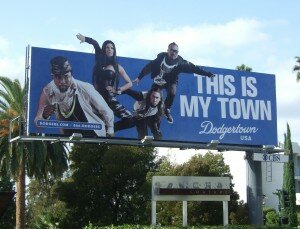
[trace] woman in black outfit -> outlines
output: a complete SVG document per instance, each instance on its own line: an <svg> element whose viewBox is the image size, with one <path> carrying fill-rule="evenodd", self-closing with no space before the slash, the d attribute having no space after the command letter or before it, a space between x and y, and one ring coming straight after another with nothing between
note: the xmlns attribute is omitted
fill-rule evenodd
<svg viewBox="0 0 300 229"><path fill-rule="evenodd" d="M116 116L121 119L128 119L132 118L132 114L117 100L116 95L120 95L124 91L132 87L132 82L124 69L121 65L117 63L116 58L116 49L115 45L112 41L108 40L104 41L101 49L97 41L89 37L86 37L79 33L75 36L82 42L86 42L94 46L95 52L95 64L93 70L93 76L92 80L95 88L103 97ZM123 78L126 83L119 88L119 77Z"/></svg>

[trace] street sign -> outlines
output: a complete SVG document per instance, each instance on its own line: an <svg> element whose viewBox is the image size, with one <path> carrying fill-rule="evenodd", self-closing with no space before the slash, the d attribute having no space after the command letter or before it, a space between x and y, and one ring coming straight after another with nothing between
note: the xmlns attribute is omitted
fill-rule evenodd
<svg viewBox="0 0 300 229"><path fill-rule="evenodd" d="M254 153L253 156L253 160L256 161L274 162L279 163L285 163L289 161L289 159L288 155L278 154L270 154L258 153Z"/></svg>

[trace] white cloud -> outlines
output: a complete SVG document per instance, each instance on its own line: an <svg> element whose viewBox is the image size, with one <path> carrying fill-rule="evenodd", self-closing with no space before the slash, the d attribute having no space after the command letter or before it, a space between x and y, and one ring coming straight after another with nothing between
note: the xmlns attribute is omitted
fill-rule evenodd
<svg viewBox="0 0 300 229"><path fill-rule="evenodd" d="M114 41L117 45L119 55L144 58L152 58L158 53L166 50L169 43L174 41L178 43L180 48L180 53L184 56L190 57L194 60L199 59L205 59L206 55L225 57L232 56L237 54L236 50L239 48L247 48L250 44L265 43L269 38L269 36L263 32L264 25L260 21L249 19L237 19L224 24L214 24L210 25L206 24L202 24L193 26L187 26L172 28L165 28L152 25L148 25L129 31L108 31L107 37L114 38Z"/></svg>
<svg viewBox="0 0 300 229"><path fill-rule="evenodd" d="M10 77L8 78L15 79L19 79L20 82L23 86L25 79L25 56L23 57L9 58L3 57L5 58L0 58L0 65L1 73L0 71L1 76Z"/></svg>
<svg viewBox="0 0 300 229"><path fill-rule="evenodd" d="M279 55L279 57L271 56L267 61L267 71L275 74L276 78L276 87L277 109L278 138L282 143L283 139L283 135L286 131L286 126L288 122L290 126L292 134L292 141L300 142L300 132L299 128L300 122L300 108L299 104L300 98L300 83L296 83L296 74L291 71L295 63L295 59L291 57L292 58L286 59L281 59Z"/></svg>
<svg viewBox="0 0 300 229"><path fill-rule="evenodd" d="M3 52L7 52L9 50L9 46L10 44L8 40L3 37L0 36L0 53Z"/></svg>
<svg viewBox="0 0 300 229"><path fill-rule="evenodd" d="M250 19L237 19L224 24L201 24L193 26L173 27L174 28L158 25L148 25L132 30L119 31L111 30L107 31L105 39L113 39L117 46L118 55L123 56L135 57L149 59L154 58L159 52L166 51L168 44L173 41L177 42L180 47L180 53L189 60L195 63L210 66L227 66L223 62L228 59L236 56L239 48L244 49L252 44L264 43L269 37L263 31L263 24L258 21ZM0 60L1 74L17 77L23 72L24 64L12 57L9 47L10 45L7 39L0 37L0 52L3 52L2 56L10 56ZM83 45L77 46L62 43L49 45L52 48L92 53L93 51L90 45Z"/></svg>

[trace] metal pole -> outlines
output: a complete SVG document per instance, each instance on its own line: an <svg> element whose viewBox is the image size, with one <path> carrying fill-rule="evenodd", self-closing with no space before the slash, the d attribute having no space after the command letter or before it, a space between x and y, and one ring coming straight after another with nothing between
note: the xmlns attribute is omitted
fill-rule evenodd
<svg viewBox="0 0 300 229"><path fill-rule="evenodd" d="M247 151L246 150L247 170L247 200L249 212L250 222L255 225L262 226L263 224L262 198L262 181L261 162L259 161L253 161L253 153L255 152Z"/></svg>
<svg viewBox="0 0 300 229"><path fill-rule="evenodd" d="M30 62L30 47L29 44L26 48L25 65L25 80L24 91L25 91L24 95L24 99L23 104L24 104L23 109L23 113L21 116L22 131L21 135L28 135L28 129L29 123L26 121L28 121L28 117L29 99L29 80Z"/></svg>
<svg viewBox="0 0 300 229"><path fill-rule="evenodd" d="M188 226L187 221L187 201L183 201L182 203L182 207L183 221L183 227L187 227Z"/></svg>

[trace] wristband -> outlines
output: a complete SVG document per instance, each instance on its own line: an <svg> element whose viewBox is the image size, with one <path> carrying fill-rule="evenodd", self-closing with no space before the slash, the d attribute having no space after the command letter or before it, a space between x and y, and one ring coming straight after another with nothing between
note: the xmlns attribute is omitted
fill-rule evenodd
<svg viewBox="0 0 300 229"><path fill-rule="evenodd" d="M118 95L122 94L121 88L118 88L117 93Z"/></svg>

